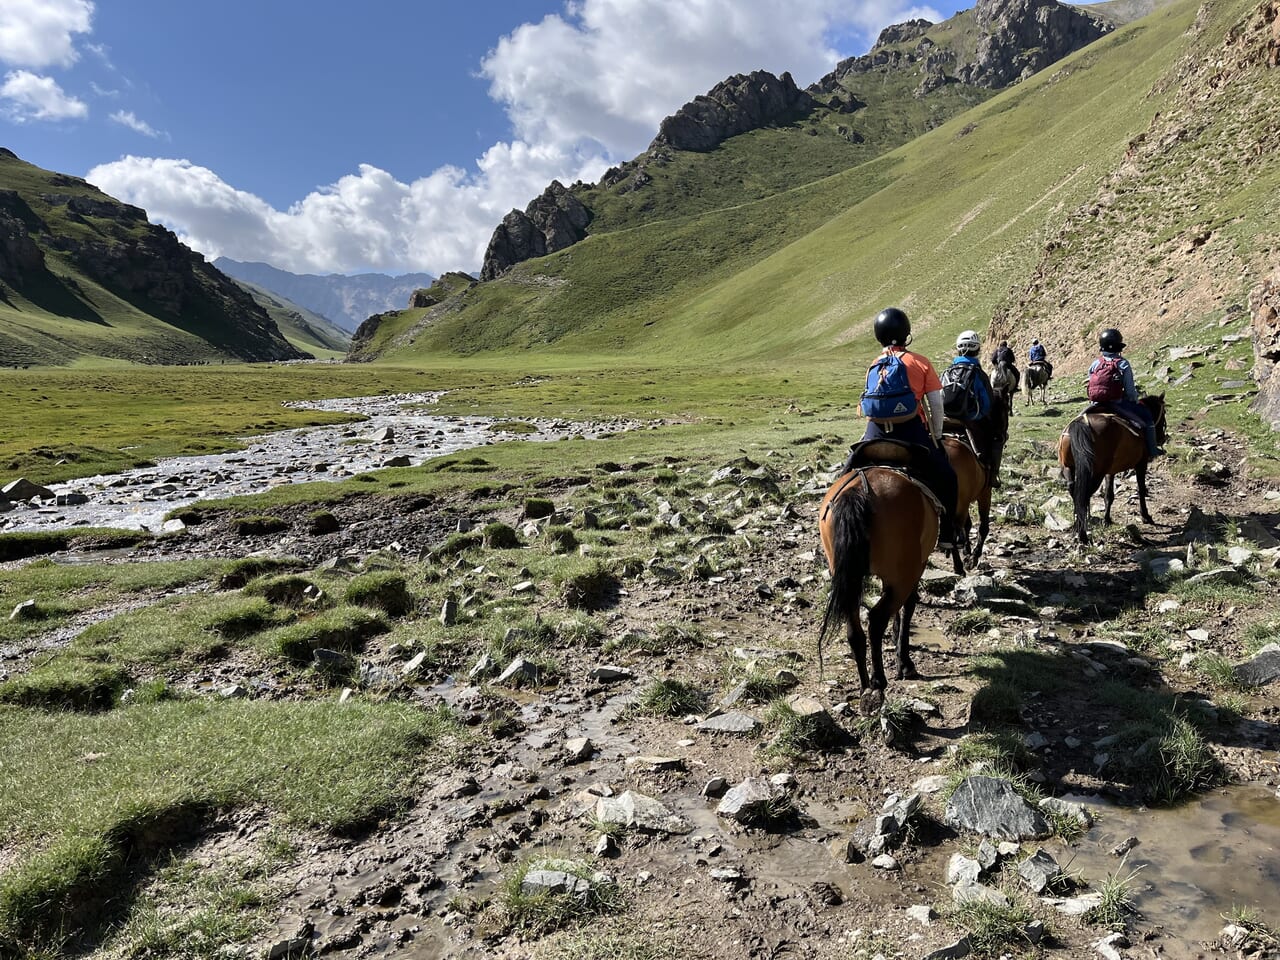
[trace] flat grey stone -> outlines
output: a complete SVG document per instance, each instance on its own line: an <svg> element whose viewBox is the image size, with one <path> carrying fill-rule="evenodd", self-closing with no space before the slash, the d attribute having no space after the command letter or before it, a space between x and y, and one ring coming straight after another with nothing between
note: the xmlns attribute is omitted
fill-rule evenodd
<svg viewBox="0 0 1280 960"><path fill-rule="evenodd" d="M35 498L43 500L55 499L55 494L47 488L34 483L24 478L20 478L10 482L0 489L3 499L14 501L26 501Z"/></svg>
<svg viewBox="0 0 1280 960"><path fill-rule="evenodd" d="M1234 676L1242 685L1255 687L1269 684L1280 678L1280 647L1269 644L1251 660L1235 666L1233 670Z"/></svg>
<svg viewBox="0 0 1280 960"><path fill-rule="evenodd" d="M1007 896L997 889L977 882L963 881L953 886L953 900L956 904L960 904L977 901L984 902L1000 907L1008 907L1010 902Z"/></svg>
<svg viewBox="0 0 1280 960"><path fill-rule="evenodd" d="M403 676L408 676L419 670L426 661L427 655L427 651L421 651L403 665L401 672Z"/></svg>
<svg viewBox="0 0 1280 960"><path fill-rule="evenodd" d="M497 683L501 685L528 683L536 683L541 675L538 667L521 657L516 657L498 677Z"/></svg>
<svg viewBox="0 0 1280 960"><path fill-rule="evenodd" d="M564 871L554 870L538 869L528 871L521 882L521 892L528 895L566 895L585 899L590 892L591 885L589 880Z"/></svg>
<svg viewBox="0 0 1280 960"><path fill-rule="evenodd" d="M749 715L739 712L731 711L707 718L696 725L695 729L706 732L740 734L746 734L754 732L760 725L759 721Z"/></svg>
<svg viewBox="0 0 1280 960"><path fill-rule="evenodd" d="M589 759L595 751L595 747L590 739L585 737L571 738L563 743L561 753L569 763L577 763Z"/></svg>
<svg viewBox="0 0 1280 960"><path fill-rule="evenodd" d="M592 668L588 673L588 678L595 681L604 683L617 682L632 679L634 674L627 668L611 665L602 665Z"/></svg>
<svg viewBox="0 0 1280 960"><path fill-rule="evenodd" d="M924 956L921 960L959 960L971 954L971 947L967 938L962 938L955 942L933 951Z"/></svg>

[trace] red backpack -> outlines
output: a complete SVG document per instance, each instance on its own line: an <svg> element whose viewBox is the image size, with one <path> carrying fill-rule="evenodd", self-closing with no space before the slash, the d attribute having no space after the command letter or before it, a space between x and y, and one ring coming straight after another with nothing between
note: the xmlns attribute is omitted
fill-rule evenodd
<svg viewBox="0 0 1280 960"><path fill-rule="evenodd" d="M1093 370L1088 377L1087 394L1090 401L1097 402L1116 401L1124 398L1124 379L1119 358L1110 358L1103 356L1098 359Z"/></svg>

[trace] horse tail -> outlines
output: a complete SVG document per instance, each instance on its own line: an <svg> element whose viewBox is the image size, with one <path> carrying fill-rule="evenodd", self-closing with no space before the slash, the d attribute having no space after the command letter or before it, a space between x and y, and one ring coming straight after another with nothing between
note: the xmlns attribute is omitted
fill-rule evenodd
<svg viewBox="0 0 1280 960"><path fill-rule="evenodd" d="M833 622L855 623L860 614L865 579L870 572L870 530L872 515L872 496L866 488L866 480L859 485L850 484L830 505L832 512L832 538L833 572L828 602L818 640L820 674L823 669L823 644Z"/></svg>
<svg viewBox="0 0 1280 960"><path fill-rule="evenodd" d="M1086 418L1081 417L1071 422L1068 427L1068 436L1073 464L1072 481L1072 494L1074 506L1076 533L1083 543L1087 535L1087 529L1090 511L1090 502L1094 488L1094 456L1093 431Z"/></svg>

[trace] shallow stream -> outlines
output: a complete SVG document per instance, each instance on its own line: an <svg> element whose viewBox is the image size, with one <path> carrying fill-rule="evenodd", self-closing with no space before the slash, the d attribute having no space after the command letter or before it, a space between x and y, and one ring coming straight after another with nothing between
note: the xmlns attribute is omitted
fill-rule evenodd
<svg viewBox="0 0 1280 960"><path fill-rule="evenodd" d="M516 427L492 417L432 415L426 408L440 398L440 392L288 402L288 407L350 413L366 418L363 422L288 430L245 438L243 449L225 453L171 458L159 461L156 466L72 480L52 488L57 495L70 495L65 506L17 504L7 513L0 513L0 531L48 530L84 526L160 531L166 514L194 502L261 493L283 484L343 480L367 471L388 466L415 466L438 456L508 440L551 441L577 436L592 438L637 426L634 422L581 423L543 418L520 420Z"/></svg>

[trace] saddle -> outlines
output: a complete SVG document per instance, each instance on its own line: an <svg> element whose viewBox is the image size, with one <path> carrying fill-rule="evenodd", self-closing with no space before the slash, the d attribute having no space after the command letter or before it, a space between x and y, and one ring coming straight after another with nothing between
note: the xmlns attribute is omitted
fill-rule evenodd
<svg viewBox="0 0 1280 960"><path fill-rule="evenodd" d="M846 472L861 468L876 466L889 466L894 467L910 475L913 471L927 475L932 467L930 454L927 449L911 442L885 438L860 441L851 447L845 465Z"/></svg>
<svg viewBox="0 0 1280 960"><path fill-rule="evenodd" d="M1047 372L1049 368L1047 361L1038 360L1036 361L1031 361L1028 365L1028 371L1034 368L1038 368Z"/></svg>
<svg viewBox="0 0 1280 960"><path fill-rule="evenodd" d="M1090 403L1078 416L1076 420L1082 420L1092 416L1102 417L1112 420L1139 439L1143 439L1145 425L1137 421L1118 410L1108 401Z"/></svg>
<svg viewBox="0 0 1280 960"><path fill-rule="evenodd" d="M861 441L852 446L845 465L844 482L832 503L852 480L864 474L865 470L874 467L888 469L900 474L924 494L940 519L944 514L942 503L930 488L911 471L916 470L927 472L931 467L928 451L916 444L898 440L881 438Z"/></svg>

